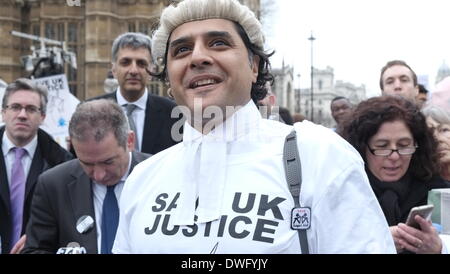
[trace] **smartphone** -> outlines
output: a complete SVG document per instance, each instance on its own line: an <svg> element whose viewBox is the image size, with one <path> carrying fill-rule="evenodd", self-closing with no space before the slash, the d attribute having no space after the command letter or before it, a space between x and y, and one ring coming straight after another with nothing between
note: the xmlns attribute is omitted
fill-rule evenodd
<svg viewBox="0 0 450 274"><path fill-rule="evenodd" d="M420 229L420 225L415 221L414 216L419 215L428 221L431 217L432 212L435 206L431 205L424 205L422 206L414 207L411 209L407 218L406 225L413 227L417 229Z"/></svg>

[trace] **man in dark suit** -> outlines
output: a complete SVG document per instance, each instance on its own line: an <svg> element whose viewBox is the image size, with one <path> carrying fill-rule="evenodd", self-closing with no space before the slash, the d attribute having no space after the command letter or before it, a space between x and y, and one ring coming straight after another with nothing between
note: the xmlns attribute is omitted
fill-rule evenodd
<svg viewBox="0 0 450 274"><path fill-rule="evenodd" d="M6 87L2 103L2 113L5 124L0 130L0 231L2 254L19 251L23 244L23 239L19 240L25 230L29 218L31 201L39 174L48 169L58 164L73 158L71 154L59 145L44 131L38 128L45 118L47 102L47 91L41 87L36 85L30 79L18 79Z"/></svg>
<svg viewBox="0 0 450 274"><path fill-rule="evenodd" d="M176 118L171 118L171 113L176 104L170 99L154 95L149 93L146 87L149 76L148 72L151 65L151 41L149 37L141 33L124 33L115 39L112 48L112 72L114 76L118 81L119 87L115 92L107 94L94 98L95 99L102 98L115 100L123 109L127 114L130 124L131 129L135 131L137 141L135 145L136 150L147 153L154 154L171 146L181 141L181 135L179 131L183 123L177 123L172 134L172 127L180 119Z"/></svg>
<svg viewBox="0 0 450 274"><path fill-rule="evenodd" d="M27 237L23 253L56 253L60 247L67 247L69 243L75 242L85 248L88 253L110 253L117 227L118 215L118 207L117 202L123 189L125 180L136 164L146 159L150 155L132 151L134 147L134 132L129 129L127 119L119 105L112 101L103 99L84 102L78 106L70 121L69 130L71 141L78 158L48 170L39 177L33 201L30 220L27 230ZM111 212L111 203L114 203L113 217L106 214ZM115 220L111 220L115 215Z"/></svg>

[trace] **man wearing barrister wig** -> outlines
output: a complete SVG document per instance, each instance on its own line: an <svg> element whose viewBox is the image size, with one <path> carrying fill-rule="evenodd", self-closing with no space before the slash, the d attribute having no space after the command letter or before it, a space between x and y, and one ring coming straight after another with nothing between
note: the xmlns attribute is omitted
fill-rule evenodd
<svg viewBox="0 0 450 274"><path fill-rule="evenodd" d="M183 134L183 142L163 151L138 165L127 180L120 202L120 221L112 253L300 253L306 245L308 253L394 253L395 248L382 212L367 180L361 158L351 146L331 131L308 122L298 123L293 127L274 121L262 119L255 103L266 95L265 83L274 80L269 71L269 55L263 51L263 35L260 23L249 9L234 0L186 0L164 9L158 28L153 37L153 60L163 60L165 68L159 77L168 81L175 100L187 117ZM283 163L283 148L286 136L295 129L297 136L296 144L300 154L302 183L299 201L304 214L299 214L287 183ZM301 221L307 233L307 244L300 244L298 231L291 228Z"/></svg>

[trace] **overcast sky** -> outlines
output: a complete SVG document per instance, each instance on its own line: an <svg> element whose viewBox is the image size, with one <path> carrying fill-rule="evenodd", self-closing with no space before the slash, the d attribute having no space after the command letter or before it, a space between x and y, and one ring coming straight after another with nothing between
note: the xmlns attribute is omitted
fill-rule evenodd
<svg viewBox="0 0 450 274"><path fill-rule="evenodd" d="M275 49L276 53L272 59L272 67L281 67L282 59L295 68L295 86L299 87L297 74L300 74L300 87L307 89L310 85L310 55L311 44L308 39L312 30L316 39L313 46L313 62L315 68L324 69L328 66L334 67L335 79L350 82L356 85L365 84L369 96L379 94L378 80L381 67L390 59L403 59L420 75L429 74L430 89L434 88L435 75L444 61L450 66L450 0L262 0L276 3L270 7L268 20L263 20L266 34L266 44L269 49Z"/></svg>

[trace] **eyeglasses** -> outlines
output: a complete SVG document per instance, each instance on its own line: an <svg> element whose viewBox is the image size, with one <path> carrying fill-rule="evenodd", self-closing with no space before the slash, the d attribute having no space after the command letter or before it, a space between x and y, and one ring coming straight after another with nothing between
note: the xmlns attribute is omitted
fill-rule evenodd
<svg viewBox="0 0 450 274"><path fill-rule="evenodd" d="M404 155L402 156L414 154L418 146L416 145L412 147L407 147L396 149L373 149L371 148L367 145L368 148L371 153L376 156L383 156L387 157L391 155L393 152L397 152L400 155Z"/></svg>
<svg viewBox="0 0 450 274"><path fill-rule="evenodd" d="M6 109L10 109L10 110L15 113L19 113L23 110L21 109L25 109L26 113L29 114L34 114L41 111L41 108L38 107L33 105L29 105L23 106L19 104L12 104L6 106Z"/></svg>

